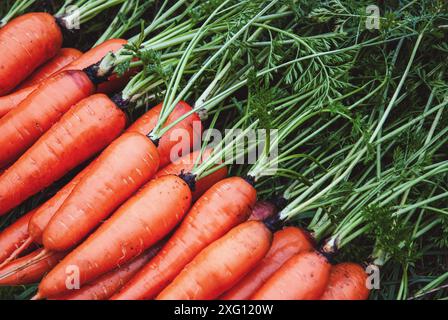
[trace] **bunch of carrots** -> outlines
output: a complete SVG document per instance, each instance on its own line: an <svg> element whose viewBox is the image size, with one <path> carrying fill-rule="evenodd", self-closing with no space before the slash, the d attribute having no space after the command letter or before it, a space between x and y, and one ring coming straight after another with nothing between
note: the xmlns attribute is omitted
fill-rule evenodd
<svg viewBox="0 0 448 320"><path fill-rule="evenodd" d="M419 45L445 15L441 8L429 6L423 18L416 11L414 2L405 9L425 26L420 30L403 15L385 32L359 32L360 17L351 16L341 23L340 12L359 11L351 1L329 2L312 9L300 6L299 1L259 0L188 1L76 0L77 14L65 10L73 2L69 0L44 12L35 12L37 0L5 8L0 31L0 191L0 287L25 286L31 288L29 298L56 300L212 300L368 300L374 285L369 272L392 262L394 251L382 245L377 225L369 219L372 205L397 209L391 216L406 225L418 220L413 232L416 239L444 224L438 215L426 223L416 209L445 214L446 188L436 177L448 173L448 165L442 147L446 140L447 99L443 99L444 63L426 65L418 54ZM389 153L412 128L413 123L428 131L423 146L412 150L419 156L402 161L407 165L420 161L405 184L389 163ZM400 91L411 78L415 87L433 84L427 104L408 115L399 105L413 98ZM365 256L345 254L344 247L355 238L374 233L376 238ZM75 32L81 35L90 23L96 31L82 51L67 45ZM408 40L415 44L399 77L397 60ZM414 199L413 189L426 182L432 188L428 199ZM383 68L366 75L356 67L372 59ZM213 136L217 129L226 133L218 143ZM447 49L437 43L441 61ZM424 71L411 69L417 59ZM265 136L247 136L252 131L265 132ZM112 17L111 21L98 22L97 17ZM409 74L429 77L422 80ZM397 196L404 197L394 207ZM437 166L423 161L430 158ZM257 150L256 160L249 158Z"/></svg>

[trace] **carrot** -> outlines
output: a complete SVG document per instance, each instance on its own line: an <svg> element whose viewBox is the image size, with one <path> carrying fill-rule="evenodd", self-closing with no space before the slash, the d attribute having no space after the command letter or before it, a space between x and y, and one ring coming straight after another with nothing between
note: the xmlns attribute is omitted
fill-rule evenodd
<svg viewBox="0 0 448 320"><path fill-rule="evenodd" d="M197 150L174 161L173 163L169 164L157 172L155 176L156 178L163 175L174 174L178 175L182 173L189 173L193 168L198 158L201 154L200 150ZM216 183L226 177L228 172L227 167L222 167L216 171L206 176L199 179L195 182L195 188L193 194L193 201L195 201L210 188ZM200 163L208 159L211 155L212 149L206 149L203 153L201 158L198 163Z"/></svg>
<svg viewBox="0 0 448 320"><path fill-rule="evenodd" d="M169 175L152 180L118 209L115 213L81 244L65 257L40 283L38 293L35 298L51 297L66 292L66 267L71 266L79 266L80 284L82 285L115 268L126 263L153 245L164 237L179 223L191 204L191 192L187 184L177 176Z"/></svg>
<svg viewBox="0 0 448 320"><path fill-rule="evenodd" d="M182 223L156 257L152 260L119 292L112 299L149 299L154 297L164 289L200 251L219 238L235 226L247 219L256 200L256 191L249 183L238 177L232 177L219 182L212 186L193 206Z"/></svg>
<svg viewBox="0 0 448 320"><path fill-rule="evenodd" d="M37 84L61 70L68 65L77 59L81 57L83 53L77 49L71 48L62 48L57 54L56 56L33 72L26 80L22 82L18 88L19 89L25 88L32 85Z"/></svg>
<svg viewBox="0 0 448 320"><path fill-rule="evenodd" d="M39 207L31 211L23 216L14 223L0 233L0 247L5 249L0 254L0 268L6 263L16 258L21 253L28 248L33 242L41 244L42 242L42 233L44 229L53 215L70 193L73 188L87 171L89 167L86 167L70 182L56 193L54 196Z"/></svg>
<svg viewBox="0 0 448 320"><path fill-rule="evenodd" d="M87 75L81 71L66 71L41 83L38 89L34 91L17 107L0 119L0 144L2 148L0 155L0 168L14 162L18 158L50 128L55 123L60 119L63 114L69 110L71 106L90 95L94 92L94 85Z"/></svg>
<svg viewBox="0 0 448 320"><path fill-rule="evenodd" d="M43 249L39 249L23 257L16 259L0 269L0 285L23 285L37 282L49 271L64 257L65 253L51 253L43 256L37 261L32 264L27 263L42 253Z"/></svg>
<svg viewBox="0 0 448 320"><path fill-rule="evenodd" d="M111 52L116 52L124 46L127 42L127 40L116 38L118 39L111 39L107 40L100 44L94 47L85 53L78 59L74 61L62 70L81 70L85 69L94 64L100 61L106 55ZM133 72L125 73L123 76L119 77L114 74L108 77L107 81L99 84L97 90L98 93L111 93L116 91L124 86L128 81Z"/></svg>
<svg viewBox="0 0 448 320"><path fill-rule="evenodd" d="M144 184L152 178L159 168L159 158L169 159L171 141L161 138L157 149L146 135L157 121L161 109L157 107L155 111L145 114L144 121L140 122L140 131L147 129L147 133L143 134L136 130L129 130L119 138L103 152L96 164L75 188L51 220L46 228L43 238L43 244L48 250L65 251L77 244L93 229ZM176 111L176 118L170 117L167 122L171 122L192 108L187 105ZM187 127L193 128L189 119L185 119L173 128L181 129ZM191 136L183 143L190 145ZM126 155L126 161L122 158Z"/></svg>
<svg viewBox="0 0 448 320"><path fill-rule="evenodd" d="M89 50L80 57L64 67L61 71L74 70L82 70L99 61L109 52L115 52L128 42L122 39L110 39ZM0 117L1 117L11 110L15 108L33 92L39 87L39 84L34 84L16 91L10 94L0 98ZM112 75L107 82L101 83L98 85L97 92L102 93L110 93L123 86L127 81L130 74L126 74L119 78L113 75Z"/></svg>
<svg viewBox="0 0 448 320"><path fill-rule="evenodd" d="M36 89L38 85L33 85L35 86L26 87L22 89L17 90L7 95L0 97L0 118L7 114L10 111L15 108L24 100Z"/></svg>
<svg viewBox="0 0 448 320"><path fill-rule="evenodd" d="M26 199L49 185L63 176L69 171L89 158L106 146L121 133L126 124L126 116L108 97L102 94L96 94L79 102L64 115L60 121L47 132L16 162L0 177L0 216L21 203Z"/></svg>
<svg viewBox="0 0 448 320"><path fill-rule="evenodd" d="M262 261L249 273L231 289L220 298L223 300L247 300L262 286L264 282L278 270L283 264L286 261L294 255L301 252L312 250L313 244L306 232L296 227L287 227L274 233L272 245L268 253Z"/></svg>
<svg viewBox="0 0 448 320"><path fill-rule="evenodd" d="M284 263L281 268L276 271L252 297L252 300L315 300L320 298L328 283L331 266L325 257L316 251L304 252L297 254Z"/></svg>
<svg viewBox="0 0 448 320"><path fill-rule="evenodd" d="M200 137L202 130L201 122L199 116L195 113L194 113L172 128L160 139L158 147L160 158L160 167L163 167L172 162L183 155L182 150L189 150L185 155L193 148L195 141L195 137ZM157 123L158 117L162 108L162 104L159 104L147 112L136 121L128 128L127 132L138 132L145 135L151 132ZM183 115L192 110L192 107L183 101L180 101L169 116L165 125L168 125ZM177 136L178 132L182 132L183 137Z"/></svg>
<svg viewBox="0 0 448 320"><path fill-rule="evenodd" d="M48 224L50 220L66 199L70 194L74 188L79 182L89 169L91 164L80 172L68 183L55 194L52 198L48 200L38 208L29 221L28 226L28 232L33 241L37 243L42 244L42 235L44 230Z"/></svg>
<svg viewBox="0 0 448 320"><path fill-rule="evenodd" d="M128 132L116 139L97 159L86 174L79 182L49 222L43 233L43 245L47 250L63 251L67 250L79 243L96 227L144 184L152 178L157 171L159 163L157 149L148 137L137 133Z"/></svg>
<svg viewBox="0 0 448 320"><path fill-rule="evenodd" d="M113 74L108 77L106 81L99 84L97 88L97 92L102 93L109 94L120 91L121 90L126 86L129 81L130 78L135 75L138 71L138 69L132 69L122 74L124 75L118 76L117 74Z"/></svg>
<svg viewBox="0 0 448 320"><path fill-rule="evenodd" d="M214 299L230 288L257 264L265 255L268 251L271 244L272 234L262 222L256 221L248 221L234 228L221 238L212 243L198 254L172 282L157 297L158 300L205 300Z"/></svg>
<svg viewBox="0 0 448 320"><path fill-rule="evenodd" d="M266 201L257 201L248 220L253 220L262 221L272 216L277 213L277 209L275 205L273 203Z"/></svg>
<svg viewBox="0 0 448 320"><path fill-rule="evenodd" d="M366 285L367 275L360 265L353 263L341 263L332 267L328 284L324 292L320 298L320 300L366 300L369 294L369 290Z"/></svg>
<svg viewBox="0 0 448 320"><path fill-rule="evenodd" d="M0 63L0 95L8 94L13 89L23 80L28 76L38 67L56 55L60 48L62 43L62 34L56 22L54 17L46 13L29 13L20 16L10 21L7 25L0 29L0 49L2 56Z"/></svg>
<svg viewBox="0 0 448 320"><path fill-rule="evenodd" d="M48 300L107 300L117 291L156 254L161 247L157 245L148 250L144 253L121 267L119 267L101 276L92 282L83 286L82 288L66 294L49 298Z"/></svg>
<svg viewBox="0 0 448 320"><path fill-rule="evenodd" d="M125 39L111 39L107 40L84 53L81 57L71 63L62 69L62 71L71 70L82 70L100 61L106 55L111 52L116 52L124 46L127 42Z"/></svg>
<svg viewBox="0 0 448 320"><path fill-rule="evenodd" d="M13 259L22 252L21 248L25 247L24 250L27 246L27 243L30 244L28 230L28 224L31 218L37 209L34 209L24 215L12 224L3 230L0 234L0 269L7 260L8 262Z"/></svg>
<svg viewBox="0 0 448 320"><path fill-rule="evenodd" d="M85 174L89 168L88 166L75 176L70 182L57 192L54 196L39 207L30 211L0 233L0 247L5 249L0 254L0 269L4 264L6 260L10 261L18 256L22 252L28 248L33 242L41 244L42 242L42 233L53 215L65 200L79 181Z"/></svg>
<svg viewBox="0 0 448 320"><path fill-rule="evenodd" d="M14 245L17 241L20 241L20 245L15 245L11 248L15 248L10 254L4 262L0 264L0 268L7 263L14 259L20 254L31 247L32 243L42 243L42 234L50 219L59 208L68 196L74 187L85 174L89 168L89 165L83 170L65 186L57 192L54 196L39 207L27 214L26 223L21 223L22 235L17 237L17 240L11 239ZM9 227L13 228L14 224ZM20 223L19 219L16 223ZM9 229L8 227L5 231ZM0 238L1 240L1 233Z"/></svg>

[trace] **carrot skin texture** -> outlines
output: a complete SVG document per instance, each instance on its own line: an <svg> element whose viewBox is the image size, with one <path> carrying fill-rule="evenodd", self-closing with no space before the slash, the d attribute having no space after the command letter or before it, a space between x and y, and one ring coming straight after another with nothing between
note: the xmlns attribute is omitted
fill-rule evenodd
<svg viewBox="0 0 448 320"><path fill-rule="evenodd" d="M232 288L221 297L222 300L248 300L263 284L272 275L290 258L294 255L301 252L309 251L313 249L313 244L309 239L307 233L298 228L294 227L287 227L274 233L272 245L269 251L262 261L251 271Z"/></svg>
<svg viewBox="0 0 448 320"><path fill-rule="evenodd" d="M85 285L81 288L60 296L51 297L47 300L107 300L118 290L156 254L160 248L160 247L156 245L148 250L144 253L121 267L119 267L101 276L92 282Z"/></svg>
<svg viewBox="0 0 448 320"><path fill-rule="evenodd" d="M37 282L61 260L66 253L58 252L60 253L51 253L43 257L37 262L30 264L23 268L19 268L24 265L29 261L33 260L37 255L41 253L43 249L39 249L23 257L17 259L11 262L0 269L0 285L23 285Z"/></svg>
<svg viewBox="0 0 448 320"><path fill-rule="evenodd" d="M195 137L200 138L202 131L202 127L200 119L198 115L194 113L169 130L160 140L158 146L160 157L160 167L162 168L182 156L182 150L188 150L184 155L188 154L193 149L195 142ZM143 115L132 124L127 130L127 132L137 132L146 135L153 130L158 120L158 116L162 108L162 104L158 104ZM180 101L169 116L165 124L167 126L183 115L192 110L192 107L183 101ZM180 132L185 138L183 139L176 134Z"/></svg>
<svg viewBox="0 0 448 320"><path fill-rule="evenodd" d="M149 262L125 287L112 298L113 300L151 299L163 290L202 249L221 237L235 226L245 221L249 215L256 199L256 190L242 178L232 177L221 181L212 186L191 208L184 220L156 257Z"/></svg>
<svg viewBox="0 0 448 320"><path fill-rule="evenodd" d="M39 85L34 85L21 89L17 90L7 95L0 97L0 118L7 114L10 111L15 108L33 92L38 86Z"/></svg>
<svg viewBox="0 0 448 320"><path fill-rule="evenodd" d="M159 164L159 157L156 148L149 138L138 133L124 133L103 151L92 165L87 173L79 182L49 222L43 233L43 246L49 250L62 251L67 250L79 243L97 226L133 194L145 183L151 179L157 171Z"/></svg>
<svg viewBox="0 0 448 320"><path fill-rule="evenodd" d="M165 175L172 174L179 175L182 173L189 173L193 168L197 160L201 155L201 150L197 150L174 161L158 171L155 176L155 178ZM228 171L227 167L222 167L216 171L196 181L195 185L195 189L193 193L193 201L196 201L200 197L217 182L222 180L227 177ZM202 163L210 157L212 149L206 149L203 153L201 158L198 163Z"/></svg>
<svg viewBox="0 0 448 320"><path fill-rule="evenodd" d="M128 41L121 39L110 39L89 50L77 59L73 61L62 69L59 71L61 72L69 70L82 70L99 61L108 53L118 51ZM0 98L0 118L11 110L15 108L33 92L40 86L36 83ZM112 93L125 85L129 78L130 74L126 74L119 78L114 75L110 77L108 81L98 85L97 90L98 93ZM55 76L58 72L52 76Z"/></svg>
<svg viewBox="0 0 448 320"><path fill-rule="evenodd" d="M341 263L332 267L328 284L323 294L320 298L320 300L367 300L369 295L369 290L366 285L367 275L360 265L353 263Z"/></svg>
<svg viewBox="0 0 448 320"><path fill-rule="evenodd" d="M186 183L177 176L165 176L151 181L142 188L126 202L103 224L81 244L65 257L41 282L39 286L38 297L50 297L66 292L65 280L66 276L65 271L68 265L79 265L80 275L80 284L82 285L115 268L126 263L162 239L179 223L191 204L191 193Z"/></svg>
<svg viewBox="0 0 448 320"><path fill-rule="evenodd" d="M73 48L62 48L55 57L39 68L16 88L14 91L7 95L0 97L0 118L11 110L15 108L35 90L41 82L60 71L72 62L79 58L82 54L82 52Z"/></svg>
<svg viewBox="0 0 448 320"><path fill-rule="evenodd" d="M37 84L58 72L71 63L82 56L82 52L76 49L72 48L62 48L57 54L57 55L36 70L20 84L17 89L21 89Z"/></svg>
<svg viewBox="0 0 448 320"><path fill-rule="evenodd" d="M316 251L310 252L302 252L292 257L281 266L250 299L254 300L318 300L324 291L328 283L331 266L328 262L326 258Z"/></svg>
<svg viewBox="0 0 448 320"><path fill-rule="evenodd" d="M54 17L46 13L29 13L20 16L10 21L7 25L0 29L0 50L2 53L2 58L0 62L0 95L6 95L38 67L56 55L61 47L62 41L62 33L56 22Z"/></svg>
<svg viewBox="0 0 448 320"><path fill-rule="evenodd" d="M0 119L0 132L2 132L0 139L0 144L2 147L2 152L0 155L0 167L3 167L15 161L32 145L76 103L94 93L94 85L85 73L81 71L66 71L41 83L38 89L32 92L25 100L20 103L18 107L12 110Z"/></svg>
<svg viewBox="0 0 448 320"><path fill-rule="evenodd" d="M134 131L127 131L102 153L98 163L72 192L51 220L46 228L43 241L45 247L50 250L65 251L77 244L94 228L145 183L153 177L159 166L159 158L167 158L164 152L169 153L168 148L155 148L153 144L146 136ZM157 109L146 116L146 122L156 123L161 109ZM123 161L118 161L124 153L129 160ZM184 120L175 128L183 127Z"/></svg>
<svg viewBox="0 0 448 320"><path fill-rule="evenodd" d="M110 52L117 52L120 48L128 42L123 39L109 39L87 51L82 56L65 67L62 71L71 70L82 70L100 61L104 56Z"/></svg>
<svg viewBox="0 0 448 320"><path fill-rule="evenodd" d="M28 224L33 215L37 209L34 209L24 215L2 231L0 233L0 264L4 262L15 250L21 246L24 241L28 239L29 235L28 230Z"/></svg>
<svg viewBox="0 0 448 320"><path fill-rule="evenodd" d="M271 244L272 234L262 222L254 221L248 221L234 228L225 235L208 246L199 253L184 269L157 297L158 300L206 300L215 299L231 287L257 264L265 255L268 251Z"/></svg>
<svg viewBox="0 0 448 320"><path fill-rule="evenodd" d="M81 101L72 108L17 161L0 177L0 215L4 214L31 196L49 185L63 176L69 171L85 161L104 148L120 134L126 125L126 115L113 104L109 98L102 94L97 94Z"/></svg>
<svg viewBox="0 0 448 320"><path fill-rule="evenodd" d="M48 200L38 208L31 218L28 224L28 234L32 237L33 241L39 244L42 244L42 235L45 228L47 227L48 223L70 194L74 188L79 182L89 169L91 164L80 172L68 183L55 194L52 198Z"/></svg>
<svg viewBox="0 0 448 320"><path fill-rule="evenodd" d="M273 203L266 201L257 201L248 220L253 220L262 221L272 216L277 213L277 209L275 205Z"/></svg>

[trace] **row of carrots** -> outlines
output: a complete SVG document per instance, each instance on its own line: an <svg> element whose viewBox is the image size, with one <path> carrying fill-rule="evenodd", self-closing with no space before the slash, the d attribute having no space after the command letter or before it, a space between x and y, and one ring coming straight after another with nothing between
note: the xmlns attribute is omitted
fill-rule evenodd
<svg viewBox="0 0 448 320"><path fill-rule="evenodd" d="M50 199L19 219L0 233L0 285L15 285L40 282L35 299L350 299L367 299L366 275L360 266L348 263L331 266L326 257L314 248L313 242L306 232L296 227L286 227L277 231L264 222L271 214L259 216L256 189L242 177L227 177L227 168L223 167L193 183L189 175L196 160L205 161L213 150L199 151L180 157L181 140L171 140L168 133L156 143L147 137L157 124L162 104L151 109L129 127L126 115L118 103L103 93L113 93L127 81L127 76L119 78L113 75L99 81L85 70L99 61L108 53L118 51L127 41L119 39L109 40L83 54L73 49L61 49L62 35L52 16L44 13L32 13L16 18L0 30L0 45L10 56L0 61L0 111L0 147L0 168L5 171L0 174L0 215L4 215L78 166L95 157L82 171ZM192 147L200 119L193 113L171 129L185 129L189 134L188 147ZM67 271L72 266L78 267L80 288L72 291L67 288ZM180 101L165 124L173 122L193 109L186 102ZM171 157L173 147L178 147L178 160ZM31 25L36 32L27 33Z"/></svg>
<svg viewBox="0 0 448 320"><path fill-rule="evenodd" d="M331 266L326 257L316 250L311 236L305 231L296 227L285 227L273 233L258 219L267 218L274 214L274 207L270 203L256 202L251 210L247 207L239 212L241 217L233 222L234 227L220 238L223 225L216 225L215 230L199 229L205 227L207 214L205 200L209 196L216 196L216 191L237 182L237 178L227 178L212 186L197 202L190 210L179 227L169 239L160 241L129 262L102 275L78 289L69 290L47 298L60 300L99 299L213 299L230 300L253 299L320 299L324 300L339 299L357 300L368 298L369 291L366 286L366 274L361 266L353 263L342 263ZM64 252L55 252L45 255L36 263L27 266L27 263L41 253L43 249L37 250L8 264L0 269L0 276L12 271L11 275L0 280L1 284L13 285L32 283L40 280L42 276L52 269L60 269L64 264ZM216 222L229 223L222 217L214 217ZM39 294L36 298L41 297L43 288L41 283ZM11 227L4 231L10 233L15 228ZM250 220L236 225L243 219ZM248 183L242 180L237 183ZM3 233L1 240L5 241ZM250 185L245 187L250 190Z"/></svg>

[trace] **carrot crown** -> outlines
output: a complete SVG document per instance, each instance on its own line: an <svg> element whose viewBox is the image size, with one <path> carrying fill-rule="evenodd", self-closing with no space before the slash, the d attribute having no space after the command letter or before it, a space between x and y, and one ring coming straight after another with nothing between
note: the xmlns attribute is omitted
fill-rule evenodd
<svg viewBox="0 0 448 320"><path fill-rule="evenodd" d="M182 170L181 174L179 174L179 177L186 182L192 192L195 191L196 180L196 176L195 175L191 173L185 172Z"/></svg>

